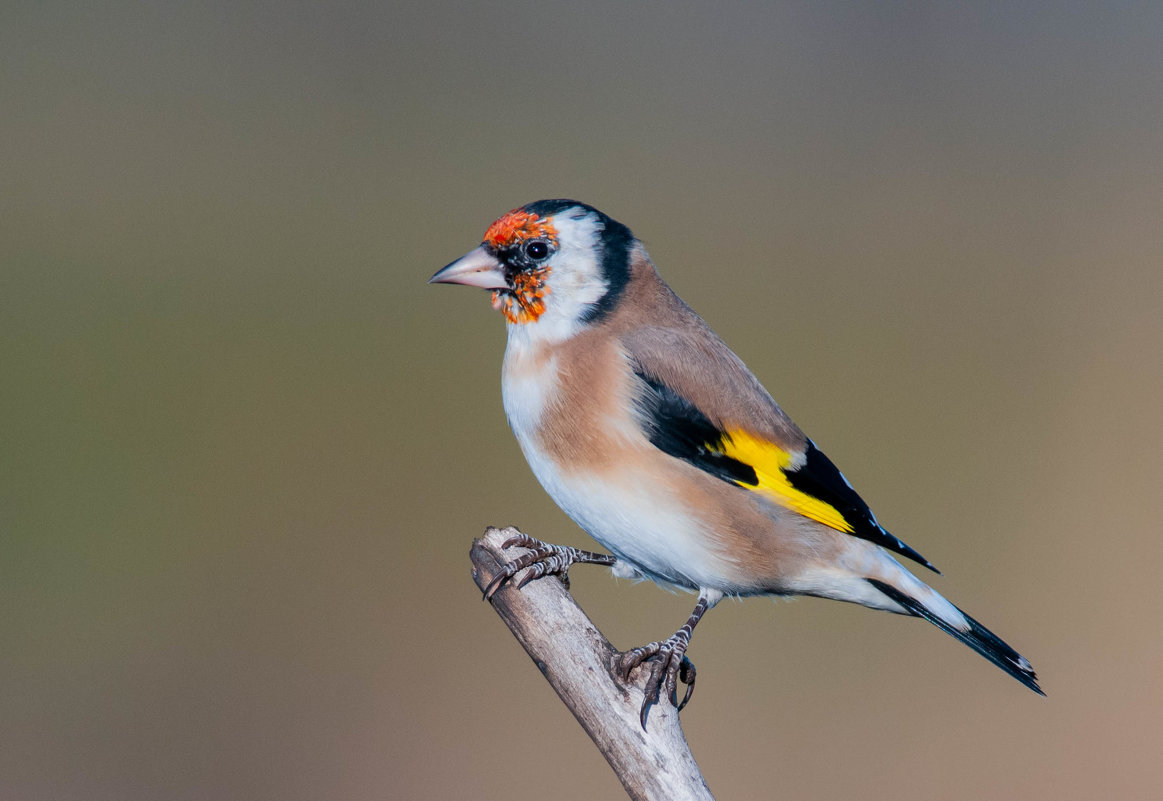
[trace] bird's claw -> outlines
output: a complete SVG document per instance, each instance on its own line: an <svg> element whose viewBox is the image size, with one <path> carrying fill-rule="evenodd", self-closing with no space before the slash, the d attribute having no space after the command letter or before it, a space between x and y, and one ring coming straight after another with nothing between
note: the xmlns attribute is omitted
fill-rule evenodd
<svg viewBox="0 0 1163 801"><path fill-rule="evenodd" d="M617 667L627 681L634 669L649 662L649 673L644 689L644 699L640 712L640 723L645 730L649 707L658 703L663 691L677 711L681 711L688 703L693 693L697 672L694 665L685 654L690 639L681 631L667 640L652 643L619 655ZM680 681L686 686L681 703L677 697L677 686Z"/></svg>
<svg viewBox="0 0 1163 801"><path fill-rule="evenodd" d="M518 590L531 581L547 575L558 575L568 590L569 586L568 568L574 564L579 563L613 564L615 557L590 552L567 546L549 544L518 531L501 544L502 551L514 546L526 547L530 551L506 563L488 584L483 593L483 600L490 600L498 589L520 572L528 569L516 584Z"/></svg>

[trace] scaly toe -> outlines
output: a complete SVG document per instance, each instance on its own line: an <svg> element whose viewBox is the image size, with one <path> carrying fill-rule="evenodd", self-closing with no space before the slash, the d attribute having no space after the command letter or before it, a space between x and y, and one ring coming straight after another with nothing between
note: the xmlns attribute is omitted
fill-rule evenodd
<svg viewBox="0 0 1163 801"><path fill-rule="evenodd" d="M545 543L521 532L519 532L506 540L501 545L501 549L504 550L514 546L520 546L533 549L539 546L545 546Z"/></svg>
<svg viewBox="0 0 1163 801"><path fill-rule="evenodd" d="M678 678L685 686L684 696L681 703L677 704L678 711L681 711L687 704L693 694L697 673L694 664L684 655L678 674Z"/></svg>
<svg viewBox="0 0 1163 801"><path fill-rule="evenodd" d="M664 693L676 710L681 710L689 701L692 694L696 673L693 663L685 656L686 640L679 637L672 637L666 641L651 643L620 655L615 666L628 682L630 675L636 668L644 664L648 666L649 672L643 689L644 698L640 713L640 723L645 730L649 707L657 704ZM680 681L686 686L681 703L677 696L677 686Z"/></svg>
<svg viewBox="0 0 1163 801"><path fill-rule="evenodd" d="M483 595L484 600L490 599L501 586L523 569L539 563L543 559L552 552L546 548L542 547L520 556L504 565L502 568L485 589Z"/></svg>
<svg viewBox="0 0 1163 801"><path fill-rule="evenodd" d="M623 680L629 681L631 673L646 660L658 654L662 646L662 642L656 642L620 654L617 660L617 666Z"/></svg>
<svg viewBox="0 0 1163 801"><path fill-rule="evenodd" d="M486 587L483 594L484 601L491 599L498 589L524 569L529 571L517 582L517 590L534 580L549 575L558 575L568 590L569 586L568 570L573 564L584 563L611 565L616 561L613 556L586 551L567 546L549 544L518 531L502 543L502 550L517 546L529 549L528 553L523 554L502 566L497 574Z"/></svg>

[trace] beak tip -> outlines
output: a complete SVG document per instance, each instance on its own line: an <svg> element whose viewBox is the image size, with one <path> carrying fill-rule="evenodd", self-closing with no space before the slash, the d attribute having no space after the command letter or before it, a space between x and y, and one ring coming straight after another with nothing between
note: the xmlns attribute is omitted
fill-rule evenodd
<svg viewBox="0 0 1163 801"><path fill-rule="evenodd" d="M497 289L505 286L505 281L501 266L495 257L482 247L449 264L428 279L427 284L458 284L488 289Z"/></svg>

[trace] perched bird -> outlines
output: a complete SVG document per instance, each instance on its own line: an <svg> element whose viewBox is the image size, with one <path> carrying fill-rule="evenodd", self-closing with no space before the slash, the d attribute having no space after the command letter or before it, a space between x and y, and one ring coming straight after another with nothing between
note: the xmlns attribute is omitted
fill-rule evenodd
<svg viewBox="0 0 1163 801"><path fill-rule="evenodd" d="M829 458L792 422L736 354L662 280L644 248L627 227L582 202L558 199L537 201L507 213L488 227L481 245L436 273L429 282L467 285L492 291L492 305L506 317L508 335L501 382L507 419L535 476L557 504L613 556L545 543L525 536L509 541L533 549L509 564L486 591L486 598L522 569L531 568L523 580L566 571L573 563L609 564L617 576L648 578L660 584L698 592L698 602L688 621L671 637L622 654L621 667L626 675L645 662L650 670L641 721L663 690L680 710L690 696L696 673L686 654L692 631L703 615L726 595L819 596L923 618L970 647L1040 695L1032 665L1003 641L905 569L894 554L936 570L923 556L887 531ZM687 685L682 703L677 702L677 682Z"/></svg>

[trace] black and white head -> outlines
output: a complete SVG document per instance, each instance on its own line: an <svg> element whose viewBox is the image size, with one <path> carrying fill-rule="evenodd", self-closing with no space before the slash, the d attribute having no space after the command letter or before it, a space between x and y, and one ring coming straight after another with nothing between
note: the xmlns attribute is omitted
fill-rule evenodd
<svg viewBox="0 0 1163 801"><path fill-rule="evenodd" d="M630 255L637 242L628 228L592 207L570 199L540 200L509 212L490 225L480 246L436 273L429 283L455 283L492 290L492 306L502 312L510 326L536 328L538 337L563 338L581 326L600 320L615 307L623 293L630 274Z"/></svg>

